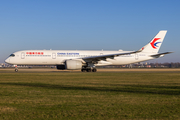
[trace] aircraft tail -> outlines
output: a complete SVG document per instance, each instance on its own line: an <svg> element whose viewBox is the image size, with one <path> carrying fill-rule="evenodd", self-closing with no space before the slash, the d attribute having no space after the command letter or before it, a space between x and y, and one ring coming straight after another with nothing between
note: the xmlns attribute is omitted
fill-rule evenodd
<svg viewBox="0 0 180 120"><path fill-rule="evenodd" d="M165 36L167 32L166 30L162 30L164 31L159 31L159 33L149 42L151 43L149 43L139 50L140 51L150 53L158 53L159 50L161 46Z"/></svg>

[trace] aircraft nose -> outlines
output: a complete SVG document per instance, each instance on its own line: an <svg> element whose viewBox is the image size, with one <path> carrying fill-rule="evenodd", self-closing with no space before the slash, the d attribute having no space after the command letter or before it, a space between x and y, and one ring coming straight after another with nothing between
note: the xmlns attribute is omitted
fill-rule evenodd
<svg viewBox="0 0 180 120"><path fill-rule="evenodd" d="M10 59L8 57L5 61L5 63L9 63L10 61Z"/></svg>

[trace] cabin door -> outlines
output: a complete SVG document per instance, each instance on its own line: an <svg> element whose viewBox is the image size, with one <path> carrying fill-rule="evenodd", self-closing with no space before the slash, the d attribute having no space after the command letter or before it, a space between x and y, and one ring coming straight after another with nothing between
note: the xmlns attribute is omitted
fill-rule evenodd
<svg viewBox="0 0 180 120"><path fill-rule="evenodd" d="M52 59L56 59L56 53L52 53Z"/></svg>
<svg viewBox="0 0 180 120"><path fill-rule="evenodd" d="M139 57L138 54L135 54L135 60L138 60Z"/></svg>
<svg viewBox="0 0 180 120"><path fill-rule="evenodd" d="M21 54L21 59L25 59L25 53L23 51Z"/></svg>

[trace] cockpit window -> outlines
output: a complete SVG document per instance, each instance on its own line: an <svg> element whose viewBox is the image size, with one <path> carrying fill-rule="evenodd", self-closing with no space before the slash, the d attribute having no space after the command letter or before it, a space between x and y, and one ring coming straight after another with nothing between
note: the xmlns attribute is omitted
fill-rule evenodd
<svg viewBox="0 0 180 120"><path fill-rule="evenodd" d="M13 54L11 54L10 57L15 57L15 55Z"/></svg>

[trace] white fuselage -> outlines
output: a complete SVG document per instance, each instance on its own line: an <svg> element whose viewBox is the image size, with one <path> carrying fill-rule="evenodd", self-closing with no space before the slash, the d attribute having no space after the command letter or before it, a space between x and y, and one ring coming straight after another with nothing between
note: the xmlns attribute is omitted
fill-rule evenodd
<svg viewBox="0 0 180 120"><path fill-rule="evenodd" d="M74 50L27 50L23 51L20 51L13 53L15 55L9 57L4 61L7 63L17 65L59 65L63 64L66 60L71 59L75 59L82 60L81 58L96 56L103 55L119 53L132 52L130 51L92 51ZM100 60L95 66L114 65L121 65L135 63L152 59L154 59L155 58L149 56L153 53L145 53L141 52L139 53L133 54L129 54L115 57L111 59L112 58L108 58L105 60Z"/></svg>
<svg viewBox="0 0 180 120"><path fill-rule="evenodd" d="M172 52L170 52L158 53L159 50L162 43L167 32L166 30L162 30L146 45L140 49L136 51L97 51L69 50L29 50L19 51L12 54L4 61L7 63L12 64L16 66L17 65L56 65L56 68L60 70L68 69L69 70L81 69L82 72L86 72L84 71L91 72L96 72L96 66L115 65L122 65L140 62L149 60L161 57ZM15 69L16 73L19 70Z"/></svg>

